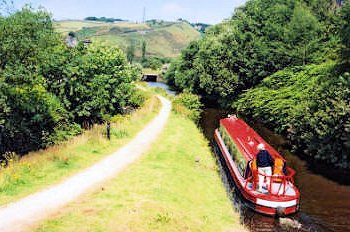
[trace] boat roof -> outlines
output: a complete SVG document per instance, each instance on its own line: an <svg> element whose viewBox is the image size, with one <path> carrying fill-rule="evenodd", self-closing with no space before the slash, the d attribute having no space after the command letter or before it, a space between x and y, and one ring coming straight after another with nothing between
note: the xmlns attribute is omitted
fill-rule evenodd
<svg viewBox="0 0 350 232"><path fill-rule="evenodd" d="M226 128L227 131L230 136L247 160L252 160L256 155L259 151L257 147L260 143L264 144L266 149L271 155L273 159L278 158L285 160L275 149L271 146L256 132L247 124L243 120L238 118L235 116L230 116L227 118L220 120L220 125Z"/></svg>

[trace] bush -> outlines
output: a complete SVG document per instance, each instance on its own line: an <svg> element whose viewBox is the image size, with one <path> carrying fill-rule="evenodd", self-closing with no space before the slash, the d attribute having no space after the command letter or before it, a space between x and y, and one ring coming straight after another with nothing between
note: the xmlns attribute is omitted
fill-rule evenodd
<svg viewBox="0 0 350 232"><path fill-rule="evenodd" d="M75 48L67 48L59 34L55 32L50 14L42 10L35 11L27 7L6 17L0 17L0 70L0 155L13 151L19 154L23 154L29 151L43 148L54 143L62 141L81 132L80 124L85 128L96 122L102 122L106 116L125 112L125 109L135 108L141 105L145 99L143 95L139 93L133 83L139 76L138 71L128 65L125 55L120 49L98 46L90 46L86 48L81 44Z"/></svg>
<svg viewBox="0 0 350 232"><path fill-rule="evenodd" d="M329 56L336 56L336 52L340 45L338 33L334 29L338 23L334 23L335 11L331 2L327 0L321 1L311 1L303 0L299 1L273 0L250 0L243 6L236 9L232 18L207 29L205 34L200 40L192 42L181 52L181 56L174 64L166 78L170 84L174 84L179 90L187 90L205 97L216 100L222 107L226 107L243 91L257 85L265 78L280 70L290 66L325 62ZM349 24L345 17L346 30Z"/></svg>
<svg viewBox="0 0 350 232"><path fill-rule="evenodd" d="M158 70L161 69L163 64L166 64L171 62L171 60L170 58L156 57L149 57L151 58L146 58L141 61L143 67L145 68L149 68L154 70Z"/></svg>
<svg viewBox="0 0 350 232"><path fill-rule="evenodd" d="M202 105L199 96L186 92L178 95L177 95L173 101L173 110L177 113L182 115L194 121L194 122L198 122L199 119L202 111L201 109Z"/></svg>
<svg viewBox="0 0 350 232"><path fill-rule="evenodd" d="M141 91L138 91L131 95L130 99L128 101L128 105L132 106L132 107L136 108L143 105L145 102L147 98L147 94Z"/></svg>
<svg viewBox="0 0 350 232"><path fill-rule="evenodd" d="M233 105L240 114L258 119L274 128L278 133L282 133L289 137L294 145L295 149L301 150L310 157L343 168L350 168L350 89L349 85L350 81L350 75L347 73L339 73L336 65L332 62L319 65L311 65L300 68L295 68L283 70L267 78L257 87L248 91L239 98Z"/></svg>

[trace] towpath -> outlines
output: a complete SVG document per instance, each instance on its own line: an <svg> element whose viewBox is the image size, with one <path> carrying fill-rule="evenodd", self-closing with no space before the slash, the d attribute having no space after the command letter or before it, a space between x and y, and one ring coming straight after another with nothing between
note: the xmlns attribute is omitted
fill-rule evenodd
<svg viewBox="0 0 350 232"><path fill-rule="evenodd" d="M63 206L72 201L87 191L98 187L105 181L116 176L121 171L148 150L164 128L170 113L171 107L171 102L160 96L158 96L162 103L162 107L158 115L129 143L114 153L87 169L70 178L59 184L53 186L15 202L0 208L0 232L20 232L29 230L40 221L50 216Z"/></svg>

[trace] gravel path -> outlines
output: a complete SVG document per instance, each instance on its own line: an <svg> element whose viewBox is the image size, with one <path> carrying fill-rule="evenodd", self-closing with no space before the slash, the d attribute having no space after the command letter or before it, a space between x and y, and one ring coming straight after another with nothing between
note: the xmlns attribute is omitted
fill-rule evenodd
<svg viewBox="0 0 350 232"><path fill-rule="evenodd" d="M153 120L129 143L114 153L89 168L59 184L55 185L37 193L31 195L16 202L0 208L0 232L15 232L28 231L41 220L46 218L68 203L74 200L86 191L96 188L103 182L114 177L128 165L134 161L149 149L154 141L156 140L166 123L170 113L171 107L171 102L162 97L158 96L162 103L162 108L157 117Z"/></svg>

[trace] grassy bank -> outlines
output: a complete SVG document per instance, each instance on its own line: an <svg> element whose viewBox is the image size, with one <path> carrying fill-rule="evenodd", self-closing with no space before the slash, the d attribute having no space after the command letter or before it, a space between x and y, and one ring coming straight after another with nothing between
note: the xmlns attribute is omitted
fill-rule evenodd
<svg viewBox="0 0 350 232"><path fill-rule="evenodd" d="M91 165L105 156L113 152L133 138L159 111L161 104L157 98L151 97L144 106L130 115L124 116L117 116L112 119L114 122L111 128L111 139L109 142L105 136L105 125L96 126L91 130L85 132L81 135L63 144L57 145L41 151L31 153L17 162L14 158L7 168L0 169L0 206L40 190L46 186L56 183L73 174Z"/></svg>
<svg viewBox="0 0 350 232"><path fill-rule="evenodd" d="M217 166L209 148L208 143L192 121L176 114L172 113L165 129L151 150L139 160L113 180L106 182L99 190L88 193L75 202L62 209L55 217L45 222L36 229L36 231L72 231L76 232L83 231L244 231L239 222L239 216L233 210L217 171Z"/></svg>

